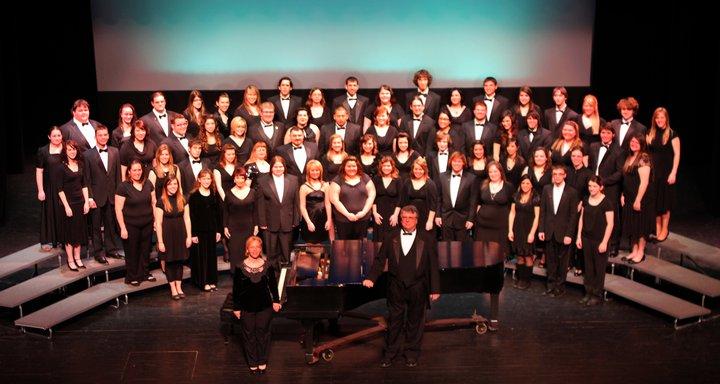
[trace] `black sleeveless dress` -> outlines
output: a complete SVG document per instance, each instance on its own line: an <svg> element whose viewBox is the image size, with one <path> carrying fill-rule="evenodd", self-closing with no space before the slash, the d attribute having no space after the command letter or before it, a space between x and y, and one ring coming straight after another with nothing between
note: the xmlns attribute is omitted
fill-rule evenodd
<svg viewBox="0 0 720 384"><path fill-rule="evenodd" d="M306 208L309 217L315 227L315 231L313 232L309 231L305 220L301 220L301 231L302 237L307 243L318 244L328 241L329 237L328 232L325 228L325 224L327 220L327 215L325 207L325 193L321 190L315 190L309 183L304 184L313 190L306 197Z"/></svg>

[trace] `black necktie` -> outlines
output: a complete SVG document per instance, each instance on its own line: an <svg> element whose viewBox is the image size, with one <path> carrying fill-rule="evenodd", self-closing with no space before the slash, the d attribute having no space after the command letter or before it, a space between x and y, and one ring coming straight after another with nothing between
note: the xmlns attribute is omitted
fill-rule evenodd
<svg viewBox="0 0 720 384"><path fill-rule="evenodd" d="M82 123L82 126L85 126L90 124L86 122L87 123Z"/></svg>
<svg viewBox="0 0 720 384"><path fill-rule="evenodd" d="M192 160L192 164L201 164L201 161L199 160Z"/></svg>
<svg viewBox="0 0 720 384"><path fill-rule="evenodd" d="M411 232L407 232L403 231L403 235L412 235L412 233Z"/></svg>
<svg viewBox="0 0 720 384"><path fill-rule="evenodd" d="M304 148L301 146L297 147L293 146L293 150L299 150Z"/></svg>
<svg viewBox="0 0 720 384"><path fill-rule="evenodd" d="M161 119L166 117L168 115L166 114L161 114L163 115L159 115L158 118Z"/></svg>
<svg viewBox="0 0 720 384"><path fill-rule="evenodd" d="M99 153L108 152L108 149L106 148L104 149L98 149Z"/></svg>

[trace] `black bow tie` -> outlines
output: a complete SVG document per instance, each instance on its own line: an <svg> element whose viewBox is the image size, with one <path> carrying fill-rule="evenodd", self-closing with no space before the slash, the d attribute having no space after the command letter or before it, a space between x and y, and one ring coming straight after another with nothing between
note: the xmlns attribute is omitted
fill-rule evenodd
<svg viewBox="0 0 720 384"><path fill-rule="evenodd" d="M293 150L298 150L303 149L303 146L299 146L297 147L293 146Z"/></svg>
<svg viewBox="0 0 720 384"><path fill-rule="evenodd" d="M82 123L82 126L85 126L90 124L86 122L87 123Z"/></svg>
<svg viewBox="0 0 720 384"><path fill-rule="evenodd" d="M284 98L281 97L281 100L285 101L286 100L290 100L290 97Z"/></svg>
<svg viewBox="0 0 720 384"><path fill-rule="evenodd" d="M201 164L201 160L191 160L192 164Z"/></svg>
<svg viewBox="0 0 720 384"><path fill-rule="evenodd" d="M166 114L161 114L163 115L159 115L158 118L161 119L166 117L168 115Z"/></svg>
<svg viewBox="0 0 720 384"><path fill-rule="evenodd" d="M556 112L564 113L564 110L558 109L556 109Z"/></svg>
<svg viewBox="0 0 720 384"><path fill-rule="evenodd" d="M186 136L177 136L178 140L182 140L186 139Z"/></svg>
<svg viewBox="0 0 720 384"><path fill-rule="evenodd" d="M108 152L108 149L106 148L104 149L98 149L99 153Z"/></svg>
<svg viewBox="0 0 720 384"><path fill-rule="evenodd" d="M476 123L475 124L476 128L477 126L484 127L484 124Z"/></svg>
<svg viewBox="0 0 720 384"><path fill-rule="evenodd" d="M602 144L602 148L603 147L607 149L609 149L610 145L611 144Z"/></svg>
<svg viewBox="0 0 720 384"><path fill-rule="evenodd" d="M348 97L348 99L346 100L351 101L356 101L357 99L357 97Z"/></svg>
<svg viewBox="0 0 720 384"><path fill-rule="evenodd" d="M419 118L413 118L413 121L421 121L421 119Z"/></svg>
<svg viewBox="0 0 720 384"><path fill-rule="evenodd" d="M627 121L623 120L622 123L622 124L629 125L630 125L631 121Z"/></svg>
<svg viewBox="0 0 720 384"><path fill-rule="evenodd" d="M461 174L452 174L452 177L461 177Z"/></svg>
<svg viewBox="0 0 720 384"><path fill-rule="evenodd" d="M401 234L406 235L412 235L412 233L410 232L403 231L403 233Z"/></svg>
<svg viewBox="0 0 720 384"><path fill-rule="evenodd" d="M426 93L418 92L418 96L423 96L427 97L428 95L428 93Z"/></svg>
<svg viewBox="0 0 720 384"><path fill-rule="evenodd" d="M345 130L346 127L342 126L344 127L336 126L336 130Z"/></svg>
<svg viewBox="0 0 720 384"><path fill-rule="evenodd" d="M528 129L528 130L530 134L534 134L537 133L537 128L534 130L532 130Z"/></svg>
<svg viewBox="0 0 720 384"><path fill-rule="evenodd" d="M446 152L439 152L438 155L443 155L447 156L448 154L448 152L444 151Z"/></svg>
<svg viewBox="0 0 720 384"><path fill-rule="evenodd" d="M264 123L262 124L263 128L273 127L275 125L271 123L272 124L266 124Z"/></svg>
<svg viewBox="0 0 720 384"><path fill-rule="evenodd" d="M494 100L494 98L491 98L485 97L484 100L487 101L493 102Z"/></svg>

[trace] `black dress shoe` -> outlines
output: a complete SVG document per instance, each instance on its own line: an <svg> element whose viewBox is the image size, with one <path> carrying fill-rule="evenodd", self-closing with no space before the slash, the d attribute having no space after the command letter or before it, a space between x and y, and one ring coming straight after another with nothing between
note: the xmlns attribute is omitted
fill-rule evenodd
<svg viewBox="0 0 720 384"><path fill-rule="evenodd" d="M589 299L585 305L588 306L595 306L603 303L603 302L600 298L594 297L593 297Z"/></svg>
<svg viewBox="0 0 720 384"><path fill-rule="evenodd" d="M107 257L118 259L122 259L124 258L121 254L116 251L112 252L107 253Z"/></svg>
<svg viewBox="0 0 720 384"><path fill-rule="evenodd" d="M147 281L154 282L157 280L152 274L148 274L146 278Z"/></svg>
<svg viewBox="0 0 720 384"><path fill-rule="evenodd" d="M549 288L545 290L542 294L543 295L552 295L554 292L554 288Z"/></svg>
<svg viewBox="0 0 720 384"><path fill-rule="evenodd" d="M583 305L587 303L591 298L591 296L587 294L580 300L579 299L579 304L583 304Z"/></svg>
<svg viewBox="0 0 720 384"><path fill-rule="evenodd" d="M618 254L618 250L614 248L609 251L608 252L609 257L616 257Z"/></svg>
<svg viewBox="0 0 720 384"><path fill-rule="evenodd" d="M416 358L414 358L410 357L406 359L406 366L412 368L417 366L418 364L418 362Z"/></svg>
<svg viewBox="0 0 720 384"><path fill-rule="evenodd" d="M95 261L96 261L101 264L107 264L109 263L107 259L103 256L101 255L97 255L94 257Z"/></svg>
<svg viewBox="0 0 720 384"><path fill-rule="evenodd" d="M392 360L387 358L383 358L381 361L380 366L383 368L387 368L391 366L392 364Z"/></svg>
<svg viewBox="0 0 720 384"><path fill-rule="evenodd" d="M140 282L138 281L131 281L130 284L131 285L135 287L139 286L140 284Z"/></svg>

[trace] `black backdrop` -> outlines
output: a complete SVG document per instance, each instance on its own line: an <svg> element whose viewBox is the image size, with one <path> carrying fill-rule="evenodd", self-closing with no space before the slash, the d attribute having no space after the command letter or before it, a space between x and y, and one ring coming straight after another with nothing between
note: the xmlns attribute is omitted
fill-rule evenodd
<svg viewBox="0 0 720 384"><path fill-rule="evenodd" d="M663 106L669 108L672 126L681 134L683 152L680 174L680 197L693 196L698 198L680 205L689 210L706 210L720 215L720 203L717 197L720 162L720 101L718 97L720 64L718 60L720 44L715 36L710 6L675 2L670 5L652 4L627 4L632 2L603 0L597 2L590 88L571 88L569 105L578 111L583 94L589 91L599 97L602 116L608 119L616 118L615 104L621 97L634 96L640 101L639 120L648 125L654 107ZM91 116L113 128L116 124L117 109L122 102L133 102L141 115L149 110L149 92L97 92L93 48L90 1L83 0L70 3L43 5L41 10L31 2L16 4L19 10L5 16L0 41L2 76L0 135L0 223L4 217L7 174L22 173L25 161L33 158L36 148L47 142L46 133L51 125L59 125L70 119L70 106L74 100L85 97L91 104ZM186 104L187 92L169 92L168 107L179 112ZM550 89L538 87L535 91L537 101L544 106L551 106ZM517 89L500 89L502 93L514 100ZM241 99L239 90L230 93L234 104ZM206 103L214 99L218 92L205 92ZM465 96L471 98L479 89L468 89ZM329 97L334 96L340 90L328 90ZM297 95L306 96L306 90L297 90ZM443 96L447 90L439 90Z"/></svg>

